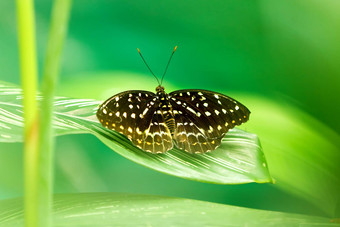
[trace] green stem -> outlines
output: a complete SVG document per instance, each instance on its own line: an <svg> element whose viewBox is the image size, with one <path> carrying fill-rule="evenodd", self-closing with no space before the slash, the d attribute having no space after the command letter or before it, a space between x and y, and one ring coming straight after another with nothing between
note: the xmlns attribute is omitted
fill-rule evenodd
<svg viewBox="0 0 340 227"><path fill-rule="evenodd" d="M42 204L42 208L39 213L40 226L49 226L51 218L49 217L51 213L53 188L53 168L54 146L54 133L52 128L53 110L53 100L59 72L60 59L63 43L67 32L67 28L71 4L71 0L55 0L52 13L51 24L43 73L42 92L43 100L42 98L41 105L42 111L40 121L39 148L40 154L39 161L41 178L39 187L40 191L39 196L39 200Z"/></svg>
<svg viewBox="0 0 340 227"><path fill-rule="evenodd" d="M37 61L36 54L34 12L33 0L17 0L17 15L18 31L19 51L21 75L21 83L22 83L24 99L23 98L25 128L24 133L25 142L24 147L24 177L25 191L24 189L25 197L25 217L27 226L36 226L38 205L36 201L38 194L36 181L38 181L37 169L38 163L38 123L36 94L37 90Z"/></svg>
<svg viewBox="0 0 340 227"><path fill-rule="evenodd" d="M53 151L54 143L52 127L53 99L59 68L60 57L62 46L66 33L71 3L71 0L56 0L53 7L51 27L48 43L43 75L41 112L39 117L36 98L37 90L37 70L35 38L34 9L33 0L17 0L18 33L21 76L24 98L23 102L24 108L25 130L24 129L25 142L24 149L25 207L25 225L29 227L45 227L51 225L51 214L53 186Z"/></svg>

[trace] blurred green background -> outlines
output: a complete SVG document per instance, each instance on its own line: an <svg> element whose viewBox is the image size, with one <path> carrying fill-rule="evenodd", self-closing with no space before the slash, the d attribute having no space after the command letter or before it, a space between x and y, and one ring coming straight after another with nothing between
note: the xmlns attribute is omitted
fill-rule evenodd
<svg viewBox="0 0 340 227"><path fill-rule="evenodd" d="M77 0L73 4L68 37L64 47L61 73L57 95L81 98L105 99L119 91L130 89L154 90L158 83L147 70L136 50L138 46L156 75L162 74L174 45L179 45L164 81L165 91L182 88L197 88L213 90L232 96L248 106L252 113L251 120L243 128L259 135L266 155L271 172L277 184L215 185L188 181L159 173L138 165L116 154L91 135L71 135L58 137L55 158L55 193L86 192L126 192L175 196L255 208L327 216L340 216L339 194L340 184L339 126L340 50L340 2L336 0L298 0L276 1L267 0L221 1L154 1L103 1ZM15 5L14 1L0 1L0 80L20 84L19 73ZM22 196L22 144L2 144L0 146L0 199ZM43 62L49 26L49 19L52 2L48 0L37 0L36 7L37 40L40 70Z"/></svg>

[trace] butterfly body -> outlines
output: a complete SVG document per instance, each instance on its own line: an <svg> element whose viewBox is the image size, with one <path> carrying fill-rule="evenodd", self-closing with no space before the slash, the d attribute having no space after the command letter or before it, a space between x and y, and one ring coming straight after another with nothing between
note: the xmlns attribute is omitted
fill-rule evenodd
<svg viewBox="0 0 340 227"><path fill-rule="evenodd" d="M171 134L172 135L173 135L175 128L175 121L173 113L172 105L171 104L169 95L165 93L164 88L165 87L158 86L156 89L157 94L156 95L156 101L157 99L159 100L158 107L160 109L159 113L161 114L163 119Z"/></svg>
<svg viewBox="0 0 340 227"><path fill-rule="evenodd" d="M175 91L167 94L162 86L159 85L156 89L156 94L152 92L146 91L135 90L123 92L113 96L104 102L99 108L97 112L97 117L103 126L123 134L134 144L145 151L155 153L163 153L173 148L174 145L183 150L190 153L202 153L214 150L221 144L221 141L227 131L235 126L246 122L249 118L250 111L243 105L237 101L229 97L222 94L210 91L197 89L191 89Z"/></svg>

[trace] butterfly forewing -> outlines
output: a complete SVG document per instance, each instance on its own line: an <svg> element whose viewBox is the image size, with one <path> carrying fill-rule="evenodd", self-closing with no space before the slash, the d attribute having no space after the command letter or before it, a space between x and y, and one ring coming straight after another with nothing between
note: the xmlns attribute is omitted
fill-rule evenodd
<svg viewBox="0 0 340 227"><path fill-rule="evenodd" d="M170 101L172 105L177 128L175 131L174 138L178 147L192 153L199 153L213 150L219 146L223 137L227 131L235 126L247 121L249 117L250 112L245 106L233 99L222 94L204 90L179 90L169 94Z"/></svg>
<svg viewBox="0 0 340 227"><path fill-rule="evenodd" d="M214 138L212 139L207 137L202 129L197 125L201 125L194 122L194 118L190 117L185 111L181 114L175 114L176 128L174 135L174 139L177 147L190 153L202 153L216 149L220 144L221 138Z"/></svg>
<svg viewBox="0 0 340 227"><path fill-rule="evenodd" d="M136 91L128 91L120 93L106 100L99 108L97 112L97 116L103 126L123 134L138 147L146 151L154 153L162 153L172 148L172 144L171 135L167 127L164 123L161 116L157 113L159 102L155 94L151 92L135 90Z"/></svg>

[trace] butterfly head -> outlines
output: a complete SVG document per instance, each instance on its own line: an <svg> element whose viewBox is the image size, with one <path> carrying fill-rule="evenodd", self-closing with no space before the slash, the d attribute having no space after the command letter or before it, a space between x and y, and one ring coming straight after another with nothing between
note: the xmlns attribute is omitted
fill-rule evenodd
<svg viewBox="0 0 340 227"><path fill-rule="evenodd" d="M160 85L156 87L156 90L157 94L161 93L165 93L164 88L164 87Z"/></svg>

